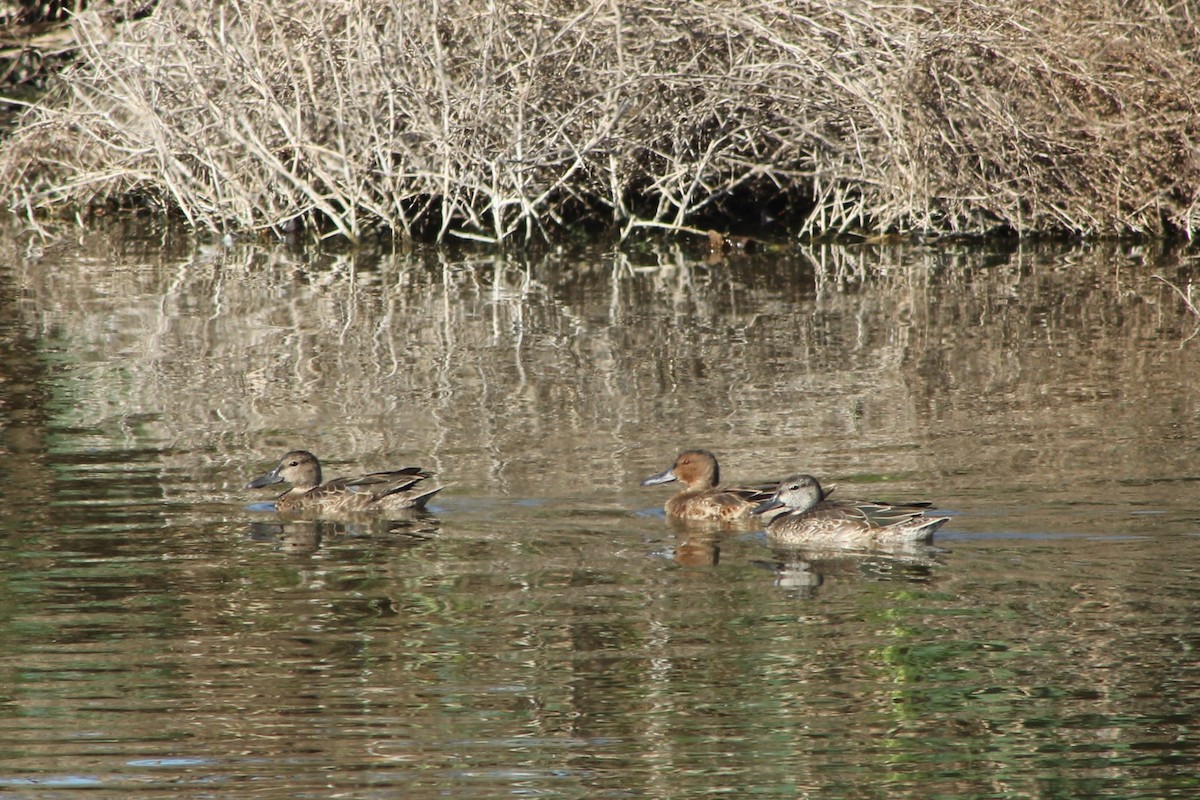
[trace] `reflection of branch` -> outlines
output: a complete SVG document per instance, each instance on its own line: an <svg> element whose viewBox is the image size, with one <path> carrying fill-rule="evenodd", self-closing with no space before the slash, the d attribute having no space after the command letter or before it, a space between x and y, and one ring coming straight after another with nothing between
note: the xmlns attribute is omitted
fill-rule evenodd
<svg viewBox="0 0 1200 800"><path fill-rule="evenodd" d="M1186 293L1177 286L1164 278L1160 275L1155 274L1152 277L1162 282L1174 290L1174 291L1183 301L1192 314L1200 318L1200 312L1194 304L1191 297L1192 284L1188 283L1188 290Z"/></svg>
<svg viewBox="0 0 1200 800"><path fill-rule="evenodd" d="M1183 302L1189 311L1200 320L1200 311L1194 303L1192 297L1192 285L1189 281L1186 293L1179 286L1167 280L1160 275L1155 274L1152 277L1160 281L1170 287L1179 297ZM1181 342L1181 346L1197 336L1200 332L1200 322L1192 333Z"/></svg>

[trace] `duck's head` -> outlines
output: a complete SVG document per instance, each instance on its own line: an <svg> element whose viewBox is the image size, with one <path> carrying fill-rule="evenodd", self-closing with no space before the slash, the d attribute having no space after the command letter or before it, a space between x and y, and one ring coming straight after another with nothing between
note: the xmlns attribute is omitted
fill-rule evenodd
<svg viewBox="0 0 1200 800"><path fill-rule="evenodd" d="M700 490L713 488L719 484L719 468L716 458L710 451L698 449L685 451L679 454L671 468L642 480L641 485L645 486L665 483L677 480L692 490Z"/></svg>
<svg viewBox="0 0 1200 800"><path fill-rule="evenodd" d="M806 511L814 507L825 499L827 495L815 477L807 474L795 474L784 479L770 498L758 505L751 513L762 514L775 509L784 508L790 511Z"/></svg>
<svg viewBox="0 0 1200 800"><path fill-rule="evenodd" d="M321 482L321 469L318 459L310 452L299 450L286 453L273 470L251 481L247 488L259 488L283 482L291 483L293 490L305 491L319 486Z"/></svg>

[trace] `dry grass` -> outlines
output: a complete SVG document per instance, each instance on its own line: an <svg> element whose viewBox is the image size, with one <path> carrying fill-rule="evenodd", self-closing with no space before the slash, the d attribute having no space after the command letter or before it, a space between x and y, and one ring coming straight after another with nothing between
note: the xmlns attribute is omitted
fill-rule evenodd
<svg viewBox="0 0 1200 800"><path fill-rule="evenodd" d="M163 0L152 17L116 26L84 13L75 24L81 59L0 150L1 199L20 210L74 212L95 204L140 202L180 211L196 226L216 231L305 227L354 239L374 229L497 240L536 237L585 221L684 229L704 219L753 220L765 206L809 234L867 231L1066 231L1088 235L1189 232L1200 229L1200 119L1194 98L1200 82L1200 30L1194 5L1110 0L1066 2L885 4L850 0L655 0L633 3L611 0L240 0Z"/></svg>

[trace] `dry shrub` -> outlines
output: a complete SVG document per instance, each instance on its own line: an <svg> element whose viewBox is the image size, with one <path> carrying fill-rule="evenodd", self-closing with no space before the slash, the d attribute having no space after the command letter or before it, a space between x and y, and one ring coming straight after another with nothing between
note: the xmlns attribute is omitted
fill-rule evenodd
<svg viewBox="0 0 1200 800"><path fill-rule="evenodd" d="M1079 0L1055 3L886 5L856 0L650 0L422 0L162 0L152 17L114 27L84 13L75 24L82 58L0 151L0 185L8 204L32 211L135 200L179 210L201 228L285 230L297 223L355 238L375 228L492 239L539 236L586 219L680 228L705 215L738 214L761 203L795 215L804 233L880 230L984 231L1003 225L1025 232L1055 230L1100 234L1196 230L1200 127L1193 98L1200 83L1200 35L1187 5Z"/></svg>
<svg viewBox="0 0 1200 800"><path fill-rule="evenodd" d="M1013 10L964 4L964 16L928 37L909 66L908 99L913 108L905 138L919 156L905 166L916 171L899 182L925 186L922 210L898 208L882 217L910 214L917 225L971 229L973 215L1020 230L1065 230L1088 234L1162 233L1197 229L1197 193L1200 188L1200 124L1194 90L1200 77L1200 30L1194 17L1181 16L1189 7L1136 2L1125 4L1069 0L1057 3L1013 4Z"/></svg>

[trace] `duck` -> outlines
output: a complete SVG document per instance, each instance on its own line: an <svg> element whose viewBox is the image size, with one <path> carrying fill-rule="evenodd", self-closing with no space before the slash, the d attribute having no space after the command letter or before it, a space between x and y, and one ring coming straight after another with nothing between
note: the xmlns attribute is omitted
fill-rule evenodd
<svg viewBox="0 0 1200 800"><path fill-rule="evenodd" d="M423 483L432 477L432 473L417 467L371 473L354 477L341 477L323 483L320 461L310 451L294 450L285 454L271 471L254 479L247 485L247 489L256 489L284 482L291 483L291 488L277 497L275 504L277 511L285 513L307 512L330 513L412 510L423 510L429 500L444 487L429 487Z"/></svg>
<svg viewBox="0 0 1200 800"><path fill-rule="evenodd" d="M671 467L664 471L643 479L640 485L648 486L677 481L683 484L683 488L665 503L664 510L668 516L684 520L703 520L725 522L754 519L750 513L770 497L774 484L751 487L720 487L718 461L712 452L701 448L680 452Z"/></svg>
<svg viewBox="0 0 1200 800"><path fill-rule="evenodd" d="M765 525L767 538L775 544L802 546L869 547L928 543L936 530L946 523L949 518L924 516L932 507L926 502L899 504L838 499L831 500L816 478L807 474L794 474L784 479L769 498L759 504L753 512L757 515L774 514Z"/></svg>

